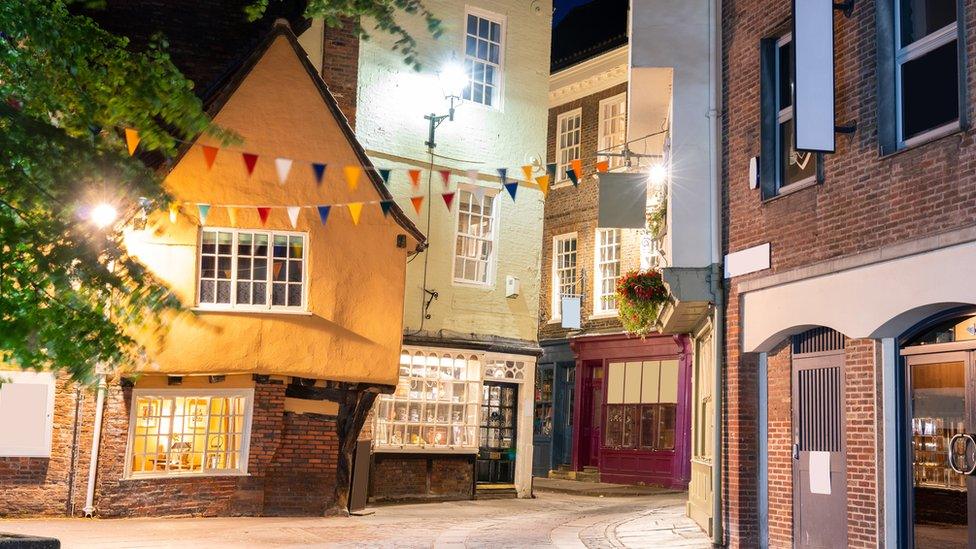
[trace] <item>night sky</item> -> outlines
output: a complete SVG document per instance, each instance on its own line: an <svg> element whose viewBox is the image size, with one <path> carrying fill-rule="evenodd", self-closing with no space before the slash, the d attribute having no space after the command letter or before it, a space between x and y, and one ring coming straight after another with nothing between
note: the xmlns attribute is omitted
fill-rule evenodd
<svg viewBox="0 0 976 549"><path fill-rule="evenodd" d="M573 7L587 3L592 0L554 0L554 10L553 25L557 24Z"/></svg>

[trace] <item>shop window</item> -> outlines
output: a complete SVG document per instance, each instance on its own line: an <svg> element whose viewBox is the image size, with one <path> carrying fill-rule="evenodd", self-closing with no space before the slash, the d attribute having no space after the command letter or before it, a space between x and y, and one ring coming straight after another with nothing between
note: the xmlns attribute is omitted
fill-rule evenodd
<svg viewBox="0 0 976 549"><path fill-rule="evenodd" d="M675 421L676 417L678 360L617 363L609 363L607 374L607 389L606 422L603 445L607 448L653 450L673 450L675 446Z"/></svg>
<svg viewBox="0 0 976 549"><path fill-rule="evenodd" d="M553 421L553 398L554 372L555 366L548 367L539 367L536 371L535 390L534 431L534 435L538 437L549 437L552 435Z"/></svg>
<svg viewBox="0 0 976 549"><path fill-rule="evenodd" d="M578 108L561 114L557 118L557 147L556 160L558 165L557 182L568 181L567 171L570 169L572 161L581 158L581 120L582 110ZM579 178L583 174L574 174Z"/></svg>
<svg viewBox="0 0 976 549"><path fill-rule="evenodd" d="M600 101L599 106L599 150L604 152L619 153L626 141L626 126L627 108L626 93L622 93ZM623 156L612 156L599 158L608 160L610 169L624 165Z"/></svg>
<svg viewBox="0 0 976 549"><path fill-rule="evenodd" d="M454 282L484 285L490 285L492 280L493 263L495 255L495 247L496 225L495 206L496 195L485 193L477 195L467 190L459 190L458 213L454 267Z"/></svg>
<svg viewBox="0 0 976 549"><path fill-rule="evenodd" d="M53 425L55 381L53 374L36 372L0 371L0 457L50 457L51 451Z"/></svg>
<svg viewBox="0 0 976 549"><path fill-rule="evenodd" d="M520 381L524 380L526 366L524 361L507 359L492 359L486 361L484 376L485 380L512 381Z"/></svg>
<svg viewBox="0 0 976 549"><path fill-rule="evenodd" d="M761 98L762 120L762 152L760 159L762 172L760 177L764 198L769 198L789 189L802 187L815 182L818 176L818 165L821 161L820 154L796 150L794 146L793 105L792 36L788 34L777 39L764 40L761 47L762 81Z"/></svg>
<svg viewBox="0 0 976 549"><path fill-rule="evenodd" d="M301 310L305 309L306 251L306 235L297 233L243 231L231 229L202 229L200 248L198 302L200 308L223 310L227 309L256 311L265 310Z"/></svg>
<svg viewBox="0 0 976 549"><path fill-rule="evenodd" d="M499 106L504 48L504 28L501 17L493 14L481 13L476 14L468 13L466 17L465 58L465 69L469 77L469 82L462 92L463 99L488 106Z"/></svg>
<svg viewBox="0 0 976 549"><path fill-rule="evenodd" d="M561 305L563 297L575 297L579 295L577 289L577 233L571 233L557 236L553 238L552 281L552 319L561 319Z"/></svg>
<svg viewBox="0 0 976 549"><path fill-rule="evenodd" d="M375 444L377 448L478 449L477 434L481 363L477 356L464 354L427 352L419 350L406 350L401 354L399 381L394 394L379 396L376 414Z"/></svg>
<svg viewBox="0 0 976 549"><path fill-rule="evenodd" d="M597 229L595 237L596 241L596 259L594 287L594 313L599 314L614 314L617 310L617 300L616 291L617 281L620 275L621 243L621 229Z"/></svg>
<svg viewBox="0 0 976 549"><path fill-rule="evenodd" d="M241 390L199 391L169 390L137 390L133 392L128 451L128 470L130 476L246 474L253 390Z"/></svg>

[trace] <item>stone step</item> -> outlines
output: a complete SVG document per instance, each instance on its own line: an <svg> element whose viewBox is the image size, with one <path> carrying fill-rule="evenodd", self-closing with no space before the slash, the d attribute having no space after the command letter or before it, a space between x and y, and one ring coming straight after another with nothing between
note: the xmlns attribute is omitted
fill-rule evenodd
<svg viewBox="0 0 976 549"><path fill-rule="evenodd" d="M512 499L517 498L517 493L513 485L504 487L494 486L486 487L478 486L476 490L475 499L480 500L503 499Z"/></svg>

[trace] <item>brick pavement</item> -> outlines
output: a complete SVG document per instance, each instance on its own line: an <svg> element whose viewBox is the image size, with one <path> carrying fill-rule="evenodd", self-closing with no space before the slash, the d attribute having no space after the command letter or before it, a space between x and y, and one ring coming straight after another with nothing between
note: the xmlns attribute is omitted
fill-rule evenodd
<svg viewBox="0 0 976 549"><path fill-rule="evenodd" d="M377 506L368 516L315 518L218 518L93 520L77 519L0 520L0 531L59 537L65 549L105 548L265 547L270 548L308 547L472 548L575 547L709 547L708 538L683 514L685 494L671 494L620 498L579 496L545 493L532 500L494 500L387 506Z"/></svg>

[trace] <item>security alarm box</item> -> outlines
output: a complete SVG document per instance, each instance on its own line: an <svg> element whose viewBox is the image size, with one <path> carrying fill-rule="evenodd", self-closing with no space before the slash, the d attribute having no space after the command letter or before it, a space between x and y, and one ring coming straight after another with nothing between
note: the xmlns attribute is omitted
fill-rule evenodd
<svg viewBox="0 0 976 549"><path fill-rule="evenodd" d="M520 290L520 282L519 278L514 276L508 275L506 278L506 298L515 298L519 296Z"/></svg>

